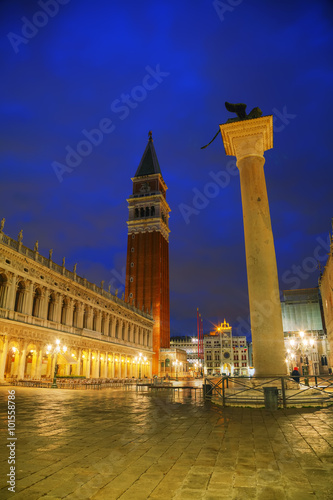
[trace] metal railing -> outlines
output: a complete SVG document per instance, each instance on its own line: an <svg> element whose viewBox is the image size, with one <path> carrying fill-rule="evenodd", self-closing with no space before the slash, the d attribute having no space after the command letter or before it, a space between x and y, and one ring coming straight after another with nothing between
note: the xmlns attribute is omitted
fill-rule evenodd
<svg viewBox="0 0 333 500"><path fill-rule="evenodd" d="M207 400L212 398L221 401L223 406L265 406L265 388L277 388L277 406L285 408L295 406L315 405L320 406L327 406L333 403L333 376L313 376L299 377L299 381L295 381L292 377L273 377L269 378L253 377L220 377L222 378L206 377L204 380L204 396Z"/></svg>

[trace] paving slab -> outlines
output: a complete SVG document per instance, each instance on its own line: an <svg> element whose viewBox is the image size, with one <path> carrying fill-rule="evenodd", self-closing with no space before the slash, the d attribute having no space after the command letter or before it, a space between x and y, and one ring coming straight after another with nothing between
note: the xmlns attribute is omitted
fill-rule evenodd
<svg viewBox="0 0 333 500"><path fill-rule="evenodd" d="M1 404L0 455L0 499L53 500L59 499L80 500L201 500L289 500L302 499L333 500L333 408L293 408L271 412L264 409L246 408L223 408L203 400L199 395L194 399L182 392L176 393L111 389L100 391L76 391L16 387L15 471L16 475L15 493L8 491L7 478L8 472L7 387L0 387Z"/></svg>

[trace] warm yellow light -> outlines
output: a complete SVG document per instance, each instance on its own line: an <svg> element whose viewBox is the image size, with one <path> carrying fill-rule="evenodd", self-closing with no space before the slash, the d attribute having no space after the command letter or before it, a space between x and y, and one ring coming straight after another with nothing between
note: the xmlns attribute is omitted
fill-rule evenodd
<svg viewBox="0 0 333 500"><path fill-rule="evenodd" d="M109 356L108 361L111 361L111 358Z"/></svg>
<svg viewBox="0 0 333 500"><path fill-rule="evenodd" d="M102 360L100 361L104 361L104 358L103 357L99 358Z"/></svg>
<svg viewBox="0 0 333 500"><path fill-rule="evenodd" d="M85 355L83 353L82 358L85 359Z"/></svg>
<svg viewBox="0 0 333 500"><path fill-rule="evenodd" d="M315 341L313 340L315 339L310 339L310 345L313 346L314 346Z"/></svg>
<svg viewBox="0 0 333 500"><path fill-rule="evenodd" d="M92 359L95 359L95 356L92 356Z"/></svg>
<svg viewBox="0 0 333 500"><path fill-rule="evenodd" d="M301 337L302 338L303 338L305 334L304 335L304 331L300 331L299 334Z"/></svg>
<svg viewBox="0 0 333 500"><path fill-rule="evenodd" d="M295 340L294 339L290 339L290 341L289 341L291 346L294 346L295 344Z"/></svg>
<svg viewBox="0 0 333 500"><path fill-rule="evenodd" d="M58 338L56 341L57 346L58 345L60 344L60 340Z"/></svg>
<svg viewBox="0 0 333 500"><path fill-rule="evenodd" d="M52 348L52 345L49 344L47 347L47 348L49 352Z"/></svg>
<svg viewBox="0 0 333 500"><path fill-rule="evenodd" d="M74 359L75 355L73 352L71 355Z"/></svg>
<svg viewBox="0 0 333 500"><path fill-rule="evenodd" d="M118 362L118 358L115 358L115 361Z"/></svg>
<svg viewBox="0 0 333 500"><path fill-rule="evenodd" d="M67 351L67 347L65 346L63 346L63 351L66 352Z"/></svg>
<svg viewBox="0 0 333 500"><path fill-rule="evenodd" d="M308 344L308 340L307 339L303 339L305 340L303 341L305 346L309 345Z"/></svg>

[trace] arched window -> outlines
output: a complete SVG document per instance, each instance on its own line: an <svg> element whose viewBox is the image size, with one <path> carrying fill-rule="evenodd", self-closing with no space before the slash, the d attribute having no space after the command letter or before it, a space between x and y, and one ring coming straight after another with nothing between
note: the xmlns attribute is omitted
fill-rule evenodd
<svg viewBox="0 0 333 500"><path fill-rule="evenodd" d="M154 216L155 214L155 206L152 206L151 209L151 216Z"/></svg>
<svg viewBox="0 0 333 500"><path fill-rule="evenodd" d="M55 301L55 294L53 293L51 293L49 297L48 306L47 318L49 321L53 321L54 319Z"/></svg>
<svg viewBox="0 0 333 500"><path fill-rule="evenodd" d="M93 326L92 328L95 332L96 331L97 325L97 311L94 311L93 318Z"/></svg>
<svg viewBox="0 0 333 500"><path fill-rule="evenodd" d="M140 217L144 217L144 208L141 208L140 211Z"/></svg>
<svg viewBox="0 0 333 500"><path fill-rule="evenodd" d="M117 319L115 327L115 338L118 338L119 332L119 323Z"/></svg>
<svg viewBox="0 0 333 500"><path fill-rule="evenodd" d="M67 314L67 309L68 307L67 300L64 298L62 302L61 315L61 324L66 324Z"/></svg>
<svg viewBox="0 0 333 500"><path fill-rule="evenodd" d="M88 313L87 308L84 309L83 318L83 328L87 328L88 317Z"/></svg>
<svg viewBox="0 0 333 500"><path fill-rule="evenodd" d="M25 286L24 282L20 281L17 286L14 310L17 312L22 312L23 310L24 299L25 291Z"/></svg>
<svg viewBox="0 0 333 500"><path fill-rule="evenodd" d="M105 322L105 315L103 312L101 319L101 333L104 334Z"/></svg>
<svg viewBox="0 0 333 500"><path fill-rule="evenodd" d="M41 296L41 290L38 288L36 288L33 298L32 315L32 316L37 317L41 316L40 315Z"/></svg>
<svg viewBox="0 0 333 500"><path fill-rule="evenodd" d="M150 213L150 211L149 207L146 207L145 212L146 217L149 217Z"/></svg>
<svg viewBox="0 0 333 500"><path fill-rule="evenodd" d="M6 304L7 292L7 286L8 282L7 277L3 274L1 275L0 276L0 308L5 308Z"/></svg>
<svg viewBox="0 0 333 500"><path fill-rule="evenodd" d="M122 340L125 340L125 325L123 322L122 329L122 338L121 336Z"/></svg>
<svg viewBox="0 0 333 500"><path fill-rule="evenodd" d="M108 329L108 336L111 336L112 330L112 323L111 318L109 318Z"/></svg>
<svg viewBox="0 0 333 500"><path fill-rule="evenodd" d="M135 218L138 218L139 216L139 209L137 208L135 208Z"/></svg>
<svg viewBox="0 0 333 500"><path fill-rule="evenodd" d="M73 309L73 326L76 327L78 326L78 307L77 303L75 303Z"/></svg>

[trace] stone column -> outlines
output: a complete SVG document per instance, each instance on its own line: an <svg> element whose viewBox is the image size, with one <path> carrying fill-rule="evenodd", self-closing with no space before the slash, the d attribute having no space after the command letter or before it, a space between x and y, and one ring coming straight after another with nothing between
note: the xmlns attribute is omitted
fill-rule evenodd
<svg viewBox="0 0 333 500"><path fill-rule="evenodd" d="M37 360L36 365L36 379L40 380L41 378L42 365L43 357L43 350L40 348L39 348Z"/></svg>
<svg viewBox="0 0 333 500"><path fill-rule="evenodd" d="M273 116L266 116L259 118L232 122L220 126L224 146L227 155L236 156L240 176L245 242L251 325L254 359L255 375L263 377L280 376L288 375L285 360L285 349L276 259L264 170L265 159L263 153L273 147Z"/></svg>
<svg viewBox="0 0 333 500"><path fill-rule="evenodd" d="M28 344L29 343L25 342L21 351L20 361L19 362L18 379L23 379L25 374L25 370L26 360L27 350Z"/></svg>
<svg viewBox="0 0 333 500"><path fill-rule="evenodd" d="M1 354L0 363L0 380L4 380L6 362L7 358L8 348L8 337L6 336L4 341L3 344L3 349Z"/></svg>

